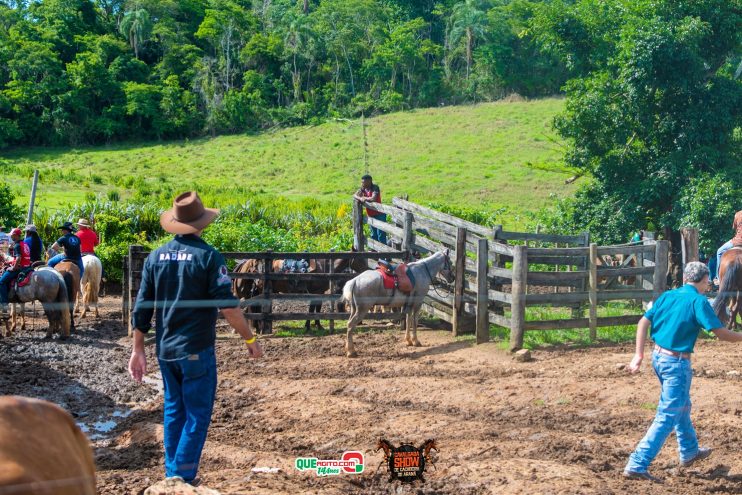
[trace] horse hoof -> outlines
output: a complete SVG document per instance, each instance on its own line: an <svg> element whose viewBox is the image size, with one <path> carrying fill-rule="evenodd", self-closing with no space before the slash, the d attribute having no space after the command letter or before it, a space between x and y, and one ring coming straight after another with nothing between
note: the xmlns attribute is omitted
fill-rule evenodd
<svg viewBox="0 0 742 495"><path fill-rule="evenodd" d="M60 335L59 338L60 341L64 341L68 339L70 337L65 335Z"/></svg>
<svg viewBox="0 0 742 495"><path fill-rule="evenodd" d="M358 356L358 354L354 351L352 352L346 352L346 357L349 358L357 358Z"/></svg>
<svg viewBox="0 0 742 495"><path fill-rule="evenodd" d="M414 346L417 347L421 347L422 345L419 341L415 341L417 342L414 342Z"/></svg>

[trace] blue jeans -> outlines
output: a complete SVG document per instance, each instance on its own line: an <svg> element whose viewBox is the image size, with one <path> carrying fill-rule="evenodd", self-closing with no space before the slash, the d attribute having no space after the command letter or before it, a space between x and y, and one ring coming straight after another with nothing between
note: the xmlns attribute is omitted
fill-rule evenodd
<svg viewBox="0 0 742 495"><path fill-rule="evenodd" d="M658 454L669 435L674 430L677 438L680 461L683 462L692 459L698 452L698 443L696 434L691 421L690 413L691 409L690 390L692 378L692 369L690 360L653 352L652 359L653 366L661 385L661 394L655 418L644 438L640 441L635 450L630 456L626 470L641 473L646 472L650 464Z"/></svg>
<svg viewBox="0 0 742 495"><path fill-rule="evenodd" d="M371 238L386 245L387 239L386 234L383 230L376 228L370 225ZM387 217L385 213L381 213L371 218L377 220L386 222Z"/></svg>
<svg viewBox="0 0 742 495"><path fill-rule="evenodd" d="M159 363L164 385L164 441L166 477L180 476L187 482L192 481L196 476L203 447L205 443L211 419L217 384L216 360L213 346L201 352L182 359L168 361L160 359Z"/></svg>
<svg viewBox="0 0 742 495"><path fill-rule="evenodd" d="M53 268L64 259L67 257L63 254L60 254L55 256L48 260L47 265ZM80 272L80 280L82 280L83 275L84 271L84 267L81 256L79 259L75 260L76 263L79 268Z"/></svg>
<svg viewBox="0 0 742 495"><path fill-rule="evenodd" d="M731 240L724 244L718 249L717 254L717 260L715 273L710 275L710 280L712 281L719 276L719 271L721 264L721 259L723 254L727 251L733 247ZM718 282L721 283L721 281Z"/></svg>
<svg viewBox="0 0 742 495"><path fill-rule="evenodd" d="M8 305L9 293L10 285L20 273L20 270L16 271L7 270L0 277L0 304L4 305Z"/></svg>

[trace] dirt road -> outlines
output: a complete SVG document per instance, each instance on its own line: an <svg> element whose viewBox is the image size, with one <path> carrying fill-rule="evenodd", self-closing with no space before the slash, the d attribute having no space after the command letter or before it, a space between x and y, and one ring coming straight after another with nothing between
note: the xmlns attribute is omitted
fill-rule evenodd
<svg viewBox="0 0 742 495"><path fill-rule="evenodd" d="M675 439L671 438L652 468L666 483L626 482L619 476L628 455L652 420L659 387L647 363L642 374L631 377L617 366L630 360L632 345L535 351L532 363L517 363L494 343L475 347L470 340L454 341L443 331L421 331L422 348L406 348L398 331L379 329L360 334L355 340L360 357L350 361L343 356L343 336L263 339L267 358L249 362L243 343L227 333L220 334L217 346L220 377L217 402L200 472L205 485L229 494L306 493L338 494L355 493L487 494L491 493L596 494L642 493L661 494L742 493L742 367L739 357L742 347L705 341L697 347L693 388L694 418L701 443L717 449L711 458L689 469L678 468ZM0 392L47 398L68 408L93 438L97 459L99 491L106 494L138 493L162 477L161 406L153 360L149 385L136 386L125 373L129 347L114 298L107 298L102 320L81 322L81 332L66 343L44 341L40 331L0 341ZM436 439L440 448L423 484L404 485L389 482L380 452L373 451L380 436L398 444L407 440L417 445L429 438ZM294 469L295 457L336 458L348 449L366 453L364 473L321 478ZM253 472L253 468L278 468L279 472Z"/></svg>

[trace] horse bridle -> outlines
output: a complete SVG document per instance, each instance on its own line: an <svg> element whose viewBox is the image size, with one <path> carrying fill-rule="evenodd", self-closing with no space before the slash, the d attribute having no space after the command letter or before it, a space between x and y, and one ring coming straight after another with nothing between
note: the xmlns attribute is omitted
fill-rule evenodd
<svg viewBox="0 0 742 495"><path fill-rule="evenodd" d="M442 298L446 297L438 291L436 287L437 276L433 277L427 265L428 264L423 263L427 273L431 281L431 286L436 294L437 295ZM447 266L449 271L451 270L451 263L448 255L445 255L444 262L444 270ZM450 286L447 282L444 286L444 283L438 282L439 285L445 287L450 293Z"/></svg>

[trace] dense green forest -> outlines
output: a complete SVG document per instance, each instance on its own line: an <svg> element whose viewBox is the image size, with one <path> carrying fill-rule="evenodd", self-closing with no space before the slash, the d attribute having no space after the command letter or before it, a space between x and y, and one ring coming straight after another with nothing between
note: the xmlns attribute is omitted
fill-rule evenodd
<svg viewBox="0 0 742 495"><path fill-rule="evenodd" d="M73 145L105 143L125 139L164 139L243 132L313 122L327 118L366 115L410 108L493 100L512 92L531 97L557 93L568 77L565 65L556 55L543 52L527 27L542 1L516 0L137 0L46 0L42 1L0 1L0 148L15 145Z"/></svg>

